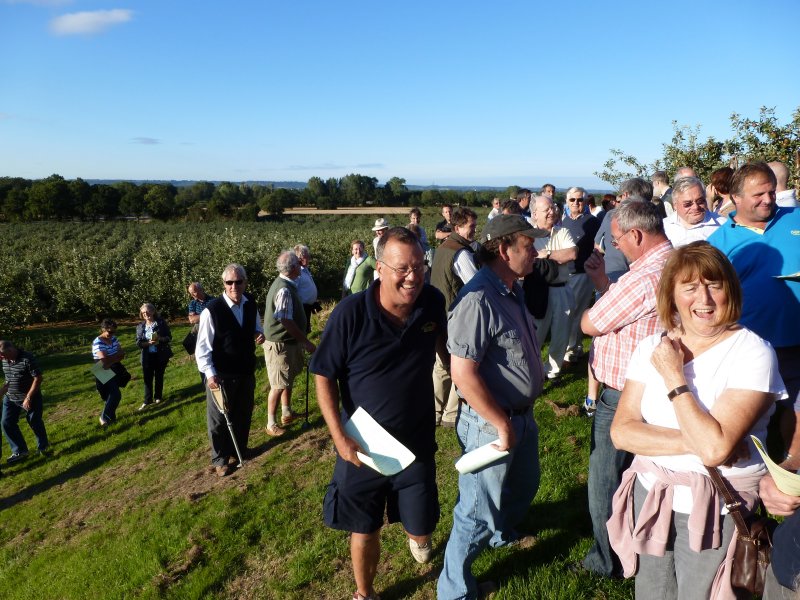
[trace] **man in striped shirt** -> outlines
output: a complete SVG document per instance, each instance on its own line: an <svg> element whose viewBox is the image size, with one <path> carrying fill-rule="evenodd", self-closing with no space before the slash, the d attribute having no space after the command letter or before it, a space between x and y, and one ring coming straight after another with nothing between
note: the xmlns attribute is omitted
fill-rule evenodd
<svg viewBox="0 0 800 600"><path fill-rule="evenodd" d="M5 382L0 391L3 397L2 412L2 429L11 449L12 453L7 462L12 464L21 460L28 456L28 447L18 425L19 416L24 411L29 425L35 435L39 452L46 455L49 445L47 435L42 418L43 399L40 389L42 375L35 358L32 354L16 347L9 341L1 340L0 345L0 356Z"/></svg>
<svg viewBox="0 0 800 600"><path fill-rule="evenodd" d="M598 574L611 577L621 575L620 563L609 546L606 523L611 513L612 497L620 482L620 475L630 463L631 454L615 450L610 438L610 428L624 383L627 366L636 345L644 338L662 329L656 313L656 290L664 264L673 247L664 233L663 222L657 206L642 199L627 200L611 214L611 244L622 252L630 264L630 270L612 285L606 275L602 256L597 250L586 261L584 267L595 286L603 294L594 306L583 313L581 326L584 333L594 337L590 360L592 371L603 387L593 420L588 485L589 509L593 527L595 543L583 561L583 567Z"/></svg>

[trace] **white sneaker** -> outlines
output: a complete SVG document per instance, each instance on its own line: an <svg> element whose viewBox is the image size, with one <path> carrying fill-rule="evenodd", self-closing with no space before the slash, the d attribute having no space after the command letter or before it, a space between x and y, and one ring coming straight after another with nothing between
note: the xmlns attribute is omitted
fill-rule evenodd
<svg viewBox="0 0 800 600"><path fill-rule="evenodd" d="M145 402L141 404L141 405L137 410L140 412L146 409L152 403L148 402Z"/></svg>
<svg viewBox="0 0 800 600"><path fill-rule="evenodd" d="M417 562L422 564L427 563L431 560L433 552L432 544L430 540L425 544L421 545L409 537L409 545L410 551L413 557Z"/></svg>

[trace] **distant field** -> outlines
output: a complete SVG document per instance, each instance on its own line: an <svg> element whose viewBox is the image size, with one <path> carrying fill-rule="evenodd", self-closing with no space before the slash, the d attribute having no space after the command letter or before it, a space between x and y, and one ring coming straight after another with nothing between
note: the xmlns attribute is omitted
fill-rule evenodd
<svg viewBox="0 0 800 600"><path fill-rule="evenodd" d="M311 215L316 214L323 215L331 215L362 214L376 215L399 214L407 215L411 207L346 207L335 209L320 209L304 207L298 208L285 209L285 214L290 215L294 214L301 215ZM264 216L267 214L262 212L259 216Z"/></svg>

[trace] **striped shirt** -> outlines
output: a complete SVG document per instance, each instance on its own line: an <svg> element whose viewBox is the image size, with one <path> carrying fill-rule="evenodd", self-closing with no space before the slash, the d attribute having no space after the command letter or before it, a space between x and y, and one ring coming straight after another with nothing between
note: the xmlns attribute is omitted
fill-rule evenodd
<svg viewBox="0 0 800 600"><path fill-rule="evenodd" d="M663 267L672 249L671 242L665 241L652 248L632 264L629 271L613 284L589 311L589 320L603 334L594 338L590 359L595 378L607 386L621 391L624 385L627 367L634 350L641 340L662 330L656 311L656 291Z"/></svg>
<svg viewBox="0 0 800 600"><path fill-rule="evenodd" d="M30 353L17 348L18 354L15 361L11 361L7 359L2 359L2 367L5 379L8 386L7 396L13 401L17 403L23 402L27 393L30 389L34 378L41 375L41 372L34 356Z"/></svg>
<svg viewBox="0 0 800 600"><path fill-rule="evenodd" d="M100 360L100 356L99 353L101 352L107 357L112 356L121 350L121 346L118 340L115 336L112 336L110 342L108 342L104 339L98 336L92 343L92 355L95 360Z"/></svg>

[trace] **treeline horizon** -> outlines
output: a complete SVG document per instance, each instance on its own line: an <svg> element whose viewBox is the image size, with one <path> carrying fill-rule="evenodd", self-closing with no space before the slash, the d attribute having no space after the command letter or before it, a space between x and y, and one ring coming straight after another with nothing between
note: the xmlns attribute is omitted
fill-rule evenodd
<svg viewBox="0 0 800 600"><path fill-rule="evenodd" d="M303 188L286 188L268 184L199 181L186 186L177 186L172 183L122 181L92 184L81 178L68 180L56 173L47 178L34 180L17 177L0 177L0 222L26 222L60 220L110 220L123 218L196 221L228 220L257 221L261 211L277 216L294 207L315 207L319 209L368 206L412 206L427 207L448 204L475 207L490 206L494 197L505 199L515 196L520 187L515 185L504 188L475 190L437 189L409 190L404 178L394 177L379 186L377 178L358 174L324 180L318 177L311 177Z"/></svg>

